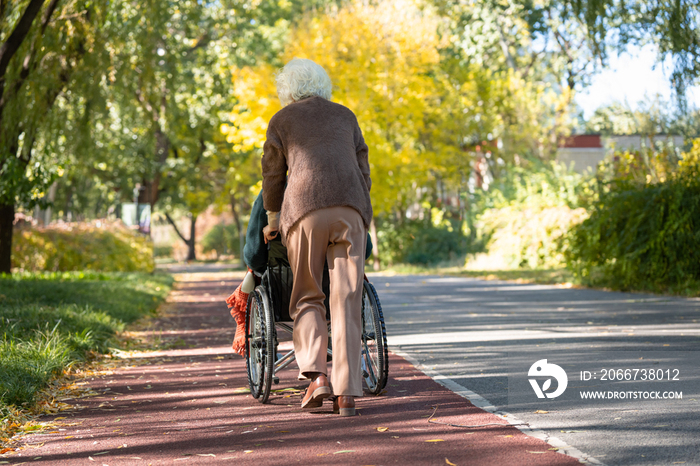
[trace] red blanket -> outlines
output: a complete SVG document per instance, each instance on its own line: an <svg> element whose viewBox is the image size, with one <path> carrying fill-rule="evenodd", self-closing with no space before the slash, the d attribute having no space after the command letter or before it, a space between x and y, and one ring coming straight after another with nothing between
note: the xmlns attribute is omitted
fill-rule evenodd
<svg viewBox="0 0 700 466"><path fill-rule="evenodd" d="M245 328L246 310L249 294L241 291L241 285L239 285L237 289L225 300L230 310L231 316L233 317L237 325L236 331L232 345L233 350L239 355L244 356L245 348Z"/></svg>

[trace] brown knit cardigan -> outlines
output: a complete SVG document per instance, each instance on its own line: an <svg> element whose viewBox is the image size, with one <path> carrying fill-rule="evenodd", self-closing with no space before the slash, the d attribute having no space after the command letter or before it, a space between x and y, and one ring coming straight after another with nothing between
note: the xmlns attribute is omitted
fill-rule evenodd
<svg viewBox="0 0 700 466"><path fill-rule="evenodd" d="M263 201L265 210L275 212L280 211L280 231L286 237L294 225L308 213L324 208L346 206L356 209L362 216L365 226L369 227L373 213L369 193L371 185L368 157L368 150L354 113L346 107L319 97L311 97L288 105L273 116L269 122L262 161L263 189Z"/></svg>

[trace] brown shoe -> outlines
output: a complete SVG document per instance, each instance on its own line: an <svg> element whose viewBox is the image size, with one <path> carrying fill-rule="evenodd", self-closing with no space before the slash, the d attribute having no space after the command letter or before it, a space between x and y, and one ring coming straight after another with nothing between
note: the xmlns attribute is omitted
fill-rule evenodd
<svg viewBox="0 0 700 466"><path fill-rule="evenodd" d="M331 390L326 375L320 373L311 383L307 389L302 401L301 407L304 409L312 409L321 407L324 399L331 396Z"/></svg>
<svg viewBox="0 0 700 466"><path fill-rule="evenodd" d="M350 396L338 396L334 398L333 407L333 412L338 413L343 417L350 417L355 415L355 402L354 397Z"/></svg>

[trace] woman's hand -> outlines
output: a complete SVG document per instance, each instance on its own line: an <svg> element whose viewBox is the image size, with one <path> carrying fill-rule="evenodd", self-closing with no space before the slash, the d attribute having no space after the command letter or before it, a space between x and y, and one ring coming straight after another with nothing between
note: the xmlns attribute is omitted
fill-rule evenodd
<svg viewBox="0 0 700 466"><path fill-rule="evenodd" d="M268 225L263 228L262 233L263 231L264 240L266 244L270 241L277 237L278 231L277 229L272 229L270 225Z"/></svg>
<svg viewBox="0 0 700 466"><path fill-rule="evenodd" d="M279 228L279 224L280 212L273 212L267 211L268 225L262 229L264 238L266 244L273 239L277 237L278 232Z"/></svg>

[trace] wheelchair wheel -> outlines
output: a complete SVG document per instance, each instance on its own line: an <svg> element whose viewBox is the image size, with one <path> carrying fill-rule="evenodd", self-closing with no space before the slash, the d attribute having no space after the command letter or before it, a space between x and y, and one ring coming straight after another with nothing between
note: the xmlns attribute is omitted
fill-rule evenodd
<svg viewBox="0 0 700 466"><path fill-rule="evenodd" d="M388 377L388 349L385 326L381 308L376 291L372 284L364 281L362 309L362 323L363 327L362 340L362 357L361 361L363 377L370 393L377 395L385 388Z"/></svg>
<svg viewBox="0 0 700 466"><path fill-rule="evenodd" d="M246 333L245 352L247 373L252 396L262 403L267 402L270 392L273 375L274 359L276 355L275 344L276 340L275 333L274 319L268 298L259 286L249 297L246 316Z"/></svg>

